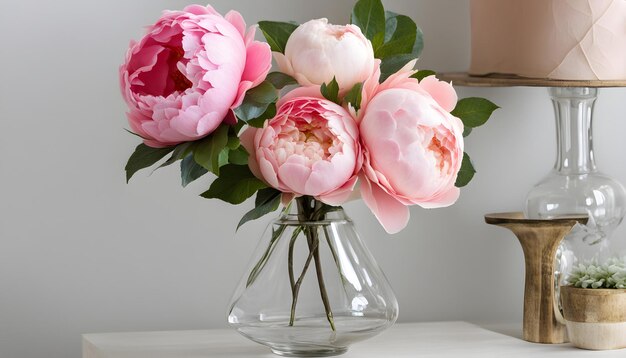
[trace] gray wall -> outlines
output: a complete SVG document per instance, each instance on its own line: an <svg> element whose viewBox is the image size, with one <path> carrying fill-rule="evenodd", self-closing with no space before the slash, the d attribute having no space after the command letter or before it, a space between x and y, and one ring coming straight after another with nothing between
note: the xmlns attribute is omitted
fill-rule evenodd
<svg viewBox="0 0 626 358"><path fill-rule="evenodd" d="M207 177L185 189L180 188L176 166L152 174L140 173L128 186L124 181L124 163L138 141L125 132L124 105L118 92L117 71L131 37L139 38L142 26L153 22L164 8L182 8L188 1L162 0L103 1L85 0L30 1L2 0L0 16L0 255L0 358L36 357L61 358L80 356L80 333L116 331L199 329L225 326L226 304L268 219L248 225L235 235L235 224L252 203L235 207L197 197L211 181ZM486 96L502 107L487 126L476 131L466 143L479 171L474 182L464 190L458 204L450 208L430 211L414 207L409 228L390 239L360 202L347 204L347 208L395 288L401 307L400 321L465 320L476 322L521 321L524 270L521 249L511 234L483 223L484 212L521 209L525 193L551 169L555 155L552 110L544 88L469 89L459 88L460 96ZM443 71L467 69L469 56L469 18L467 1L439 0L404 1L385 0L388 9L414 16L426 34L426 50L418 66ZM300 20L326 16L336 23L346 23L353 0L285 0L257 1L212 0L218 10L238 9L251 24L261 19ZM624 104L626 89L603 89L598 105L595 137L599 166L607 173L626 182ZM615 236L624 237L623 226Z"/></svg>

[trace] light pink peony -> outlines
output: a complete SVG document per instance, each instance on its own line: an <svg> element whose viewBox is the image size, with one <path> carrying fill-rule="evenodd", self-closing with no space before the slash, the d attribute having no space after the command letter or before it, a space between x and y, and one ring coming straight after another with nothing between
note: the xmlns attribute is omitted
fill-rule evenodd
<svg viewBox="0 0 626 358"><path fill-rule="evenodd" d="M305 195L312 196L328 205L340 205L348 199L357 181L357 176L362 163L357 124L345 109L334 103L319 97L319 87L295 89L278 102L278 113L274 118L266 122L262 129L248 128L241 136L242 144L250 154L249 165L252 172L270 186L283 192L283 203L295 197Z"/></svg>
<svg viewBox="0 0 626 358"><path fill-rule="evenodd" d="M360 132L364 155L364 162L360 189L363 200L390 234L398 232L407 225L409 218L409 205L418 205L425 208L445 207L453 204L458 198L460 191L454 184L462 162L463 152L463 123L449 113L456 106L457 96L451 85L438 80L433 76L423 79L421 83L409 77L415 72L411 70L413 62L378 86L369 86L364 97L368 100L361 115Z"/></svg>
<svg viewBox="0 0 626 358"><path fill-rule="evenodd" d="M374 53L371 42L363 35L360 28L355 25L348 25L342 26L329 24L326 18L309 21L299 26L290 36L285 49L285 54L274 53L274 57L281 71L292 76L303 86L319 85L330 82L335 76L341 91L349 90L357 83L365 81L370 75L375 65Z"/></svg>
<svg viewBox="0 0 626 358"><path fill-rule="evenodd" d="M140 42L131 43L125 62L120 68L120 78L122 93L129 107L128 118L131 130L144 138L147 145L154 147L171 146L182 142L197 140L211 133L224 121L232 125L236 120L231 110L239 106L242 102L246 91L264 80L271 67L271 51L268 45L254 40L255 28L251 28L246 34L246 25L239 12L231 11L224 18L210 6L191 5L180 11L166 11L156 24L150 27Z"/></svg>

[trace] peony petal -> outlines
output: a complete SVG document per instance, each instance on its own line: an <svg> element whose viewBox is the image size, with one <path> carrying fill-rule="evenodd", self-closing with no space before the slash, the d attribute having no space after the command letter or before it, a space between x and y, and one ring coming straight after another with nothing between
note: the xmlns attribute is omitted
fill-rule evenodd
<svg viewBox="0 0 626 358"><path fill-rule="evenodd" d="M248 81L242 81L239 86L237 93L237 96L231 106L231 110L234 110L240 106L243 102L245 98L245 95L248 90L252 88L252 82Z"/></svg>
<svg viewBox="0 0 626 358"><path fill-rule="evenodd" d="M252 87L258 86L264 80L271 68L271 62L272 58L271 54L271 50L268 44L256 41L250 43L246 51L246 63L244 71L241 78L242 81L248 81L252 82Z"/></svg>
<svg viewBox="0 0 626 358"><path fill-rule="evenodd" d="M224 17L227 21L233 25L239 32L242 38L245 37L246 25L245 21L240 13L234 10L230 10Z"/></svg>
<svg viewBox="0 0 626 358"><path fill-rule="evenodd" d="M242 71L245 66L245 47L241 38L238 39L225 36L219 33L206 33L202 38L202 40L205 45L206 55L209 61L217 66L227 64L241 69Z"/></svg>
<svg viewBox="0 0 626 358"><path fill-rule="evenodd" d="M250 45L254 40L255 39L256 31L258 25L254 25L248 28L248 32L245 34L244 41L246 47Z"/></svg>
<svg viewBox="0 0 626 358"><path fill-rule="evenodd" d="M327 194L321 195L315 198L327 204L333 206L339 206L345 203L349 199L353 193L358 177L355 175L349 180L341 187L336 190L331 192Z"/></svg>
<svg viewBox="0 0 626 358"><path fill-rule="evenodd" d="M276 172L272 164L264 157L262 152L258 151L256 154L256 158L259 165L260 170L262 179L263 177L267 183L272 187L282 191Z"/></svg>
<svg viewBox="0 0 626 358"><path fill-rule="evenodd" d="M215 112L212 112L205 115L198 121L197 128L197 133L199 137L203 137L213 132L223 121L223 117Z"/></svg>
<svg viewBox="0 0 626 358"><path fill-rule="evenodd" d="M187 12L197 15L199 15L214 14L212 15L218 14L216 10L209 5L205 7L200 5L193 4L195 5L190 5L184 8L184 11Z"/></svg>
<svg viewBox="0 0 626 358"><path fill-rule="evenodd" d="M291 100L296 99L302 100L307 98L313 100L325 100L320 91L320 86L314 85L312 86L298 87L290 91L281 97L277 103L277 108L281 108L285 103Z"/></svg>
<svg viewBox="0 0 626 358"><path fill-rule="evenodd" d="M281 196L281 204L286 207L287 206L291 203L291 201L297 196L293 193L282 193Z"/></svg>
<svg viewBox="0 0 626 358"><path fill-rule="evenodd" d="M215 112L221 119L225 118L230 108L230 106L235 97L235 90L222 90L215 88L213 88L206 91L203 96L198 99L198 105L204 113Z"/></svg>
<svg viewBox="0 0 626 358"><path fill-rule="evenodd" d="M305 195L316 196L336 189L342 185L353 172L353 167L349 168L346 176L345 169L335 165L335 163L327 161L321 160L314 163L310 174L304 186L304 190L300 192ZM351 164L354 165L354 160Z"/></svg>
<svg viewBox="0 0 626 358"><path fill-rule="evenodd" d="M423 208L429 209L447 207L453 205L458 199L460 195L460 189L456 187L453 187L448 190L437 196L428 199L428 201L422 202L418 202L414 201L415 203Z"/></svg>
<svg viewBox="0 0 626 358"><path fill-rule="evenodd" d="M402 74L411 73L415 72L414 69L416 65L417 61L417 59L413 59L403 66L397 73Z"/></svg>
<svg viewBox="0 0 626 358"><path fill-rule="evenodd" d="M408 207L404 205L376 185L370 182L365 175L361 175L361 184L360 189L363 200L368 207L376 217L388 234L393 234L397 233L406 227L410 217L410 213Z"/></svg>
<svg viewBox="0 0 626 358"><path fill-rule="evenodd" d="M233 110L228 110L226 115L223 120L223 124L224 123L228 125L236 125L238 120Z"/></svg>
<svg viewBox="0 0 626 358"><path fill-rule="evenodd" d="M433 74L423 79L419 83L422 88L431 95L431 96L442 108L448 112L451 112L455 108L458 98L456 92L450 83L443 81L438 80Z"/></svg>
<svg viewBox="0 0 626 358"><path fill-rule="evenodd" d="M205 114L206 116L206 112L202 110L199 106L193 106L179 111L179 114L170 121L169 126L180 132L180 133L190 137L199 136L198 127L198 123Z"/></svg>
<svg viewBox="0 0 626 358"><path fill-rule="evenodd" d="M376 59L373 71L370 75L365 81L363 85L362 93L362 97L358 114L358 117L355 117L358 123L361 120L365 113L368 104L376 93L378 88L381 74L380 65L382 60Z"/></svg>
<svg viewBox="0 0 626 358"><path fill-rule="evenodd" d="M294 72L290 62L282 53L277 52L273 52L273 56L280 71L284 73L293 77L294 76Z"/></svg>
<svg viewBox="0 0 626 358"><path fill-rule="evenodd" d="M143 138L147 138L149 136L145 132L142 127L142 123L145 122L151 121L151 118L144 115L139 111L135 109L130 109L126 114L132 132L137 134Z"/></svg>
<svg viewBox="0 0 626 358"><path fill-rule="evenodd" d="M278 168L278 175L280 182L284 184L286 188L295 193L307 195L305 186L311 173L311 169L306 164L304 158L299 155L293 155L288 158L288 160Z"/></svg>
<svg viewBox="0 0 626 358"><path fill-rule="evenodd" d="M231 100L235 98L237 93L240 71L237 67L228 64L226 65L222 65L216 70L207 71L203 77L202 80L209 83L211 88L217 88L218 90L227 92L229 97Z"/></svg>

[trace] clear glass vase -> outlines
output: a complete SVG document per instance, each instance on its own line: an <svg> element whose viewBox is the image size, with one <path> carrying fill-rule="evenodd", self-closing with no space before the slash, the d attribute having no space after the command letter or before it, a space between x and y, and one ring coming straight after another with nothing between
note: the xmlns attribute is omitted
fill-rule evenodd
<svg viewBox="0 0 626 358"><path fill-rule="evenodd" d="M278 355L300 357L331 356L345 353L350 344L373 337L392 325L398 316L398 305L394 294L385 276L368 250L360 239L351 220L346 216L342 208L326 206L310 198L298 198L293 209L285 212L268 227L232 299L228 318L229 324L245 337L269 347Z"/></svg>
<svg viewBox="0 0 626 358"><path fill-rule="evenodd" d="M556 260L555 285L559 285L576 262L582 260L601 260L609 256L608 247L610 235L622 221L626 211L626 194L623 186L615 180L599 172L596 167L593 148L592 119L594 105L597 98L597 88L564 88L558 87L549 89L555 111L557 135L557 159L553 171L528 193L526 203L526 216L531 219L552 219L567 215L580 214L589 216L589 222L586 226L579 225L563 240L557 252Z"/></svg>

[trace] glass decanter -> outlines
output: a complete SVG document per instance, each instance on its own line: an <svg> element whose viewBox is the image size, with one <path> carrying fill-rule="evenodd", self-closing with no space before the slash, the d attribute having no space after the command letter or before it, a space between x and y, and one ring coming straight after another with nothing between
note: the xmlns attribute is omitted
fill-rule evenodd
<svg viewBox="0 0 626 358"><path fill-rule="evenodd" d="M592 119L594 105L597 98L597 89L584 87L556 87L548 89L555 109L557 140L557 157L555 166L551 173L534 187L527 195L525 215L531 219L551 219L566 215L581 214L589 216L589 223L584 226L578 224L563 241L557 251L556 260L555 285L559 286L575 262L581 260L601 260L611 255L607 251L610 236L614 229L622 222L626 208L626 194L624 188L620 183L597 171L593 150Z"/></svg>

